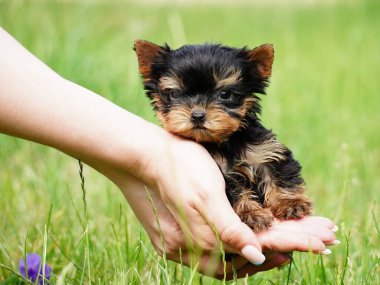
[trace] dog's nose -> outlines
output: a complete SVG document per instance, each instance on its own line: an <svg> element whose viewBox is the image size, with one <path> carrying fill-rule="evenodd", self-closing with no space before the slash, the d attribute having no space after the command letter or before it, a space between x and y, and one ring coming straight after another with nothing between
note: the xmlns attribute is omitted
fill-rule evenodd
<svg viewBox="0 0 380 285"><path fill-rule="evenodd" d="M204 111L200 110L196 110L192 112L191 116L191 120L194 124L195 123L199 124L204 122L205 121L206 113Z"/></svg>

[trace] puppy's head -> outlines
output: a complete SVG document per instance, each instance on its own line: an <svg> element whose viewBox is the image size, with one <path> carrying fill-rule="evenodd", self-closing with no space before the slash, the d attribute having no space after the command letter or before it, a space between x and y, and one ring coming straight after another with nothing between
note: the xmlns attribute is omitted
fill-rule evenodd
<svg viewBox="0 0 380 285"><path fill-rule="evenodd" d="M159 46L146 41L136 40L134 48L137 54L140 72L144 80L144 86L160 120L165 128L171 132L184 137L190 138L198 142L219 143L228 138L232 133L245 126L245 117L257 113L260 109L256 93L264 94L271 72L274 53L272 45L266 44L250 50L245 48L239 49L218 45L186 45L176 50L172 50L167 46Z"/></svg>

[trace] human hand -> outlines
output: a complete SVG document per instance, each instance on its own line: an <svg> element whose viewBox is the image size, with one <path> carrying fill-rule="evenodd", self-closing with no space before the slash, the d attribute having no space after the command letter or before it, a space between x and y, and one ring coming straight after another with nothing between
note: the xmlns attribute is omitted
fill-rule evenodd
<svg viewBox="0 0 380 285"><path fill-rule="evenodd" d="M214 230L211 225L215 225L215 228L224 244L224 251L239 254L235 259L235 268L239 277L274 268L289 262L289 255L275 252L306 251L310 250L316 253L324 252L326 248L325 244L331 244L336 239L333 231L334 225L330 220L320 217L308 217L298 221L275 222L269 230L255 235L236 215L229 204L224 191L224 180L214 162L210 157L210 166L207 160L210 156L203 148L192 147L194 143L178 139L173 146L175 154L190 164L177 166L174 162L170 162L170 167L165 166L166 161L159 160L161 169L155 175L164 175L168 180L167 189L147 190L142 182L125 174L120 174L118 178L111 177L121 188L138 218L143 225L156 249L162 256L165 252L166 258L179 262L181 258L184 265L190 265L192 256L197 252L199 260L198 271L220 278L224 277L223 264L220 257L215 258L215 252L219 247ZM263 250L267 257L266 261L260 266L256 266L251 263L252 258L243 254L241 249L246 243ZM227 261L226 272L227 278L232 278L232 263ZM189 179L194 173L201 176L196 176L195 182L184 180L177 181L180 177ZM198 165L202 161L198 168L189 168L188 165ZM169 159L171 155L166 152L161 152ZM210 168L211 174L204 168L205 164ZM157 217L152 211L155 206ZM222 232L227 228L228 235ZM160 223L160 228L157 223L157 219ZM147 197L151 197L152 203Z"/></svg>
<svg viewBox="0 0 380 285"><path fill-rule="evenodd" d="M311 251L315 253L326 252L326 245L334 244L336 238L334 232L335 224L327 218L321 217L305 217L304 219L293 221L275 221L273 225L269 230L256 234L256 238L267 258L263 264L258 266L252 264L244 257L237 255L234 262L237 275L238 278L254 274L258 272L273 269L289 262L290 258L287 252L298 251ZM186 247L186 240L180 225L176 220L164 203L162 199L153 191L146 189L141 181L131 178L124 179L124 183L120 184L125 195L139 220L146 230L154 246L160 255L165 254L168 259L178 262L182 259L182 264L190 266L192 260L191 259L194 254L191 247ZM215 252L205 250L195 255L198 259L199 265L197 269L201 273L213 276L220 279L224 277L224 266L219 254L215 259ZM230 280L233 276L232 271L232 262L226 262L226 278ZM210 241L215 240L214 244L209 243L209 247L217 251L219 246L215 238L215 234L211 232L209 238ZM153 213L152 204L148 198L148 194L151 197L157 216ZM158 219L160 223L160 227L156 222ZM219 214L223 218L223 212ZM161 236L164 239L162 244ZM181 257L179 252L181 248Z"/></svg>
<svg viewBox="0 0 380 285"><path fill-rule="evenodd" d="M238 253L251 262L257 264L262 264L266 258L262 255L260 245L251 229L241 221L230 205L225 193L225 184L224 179L215 161L201 145L169 134L170 137L160 153L151 160L151 171L156 174L156 184L152 187L180 226L187 241L187 247L199 248L208 252L214 250L217 243L215 232L217 232L226 249L230 252Z"/></svg>

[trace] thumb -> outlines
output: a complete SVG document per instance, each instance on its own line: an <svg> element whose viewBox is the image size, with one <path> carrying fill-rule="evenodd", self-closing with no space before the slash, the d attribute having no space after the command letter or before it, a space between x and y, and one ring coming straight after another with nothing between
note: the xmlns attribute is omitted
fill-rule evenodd
<svg viewBox="0 0 380 285"><path fill-rule="evenodd" d="M265 260L265 256L261 252L261 246L254 232L244 223L240 219L234 211L225 195L221 195L221 197L214 197L206 202L205 209L207 209L207 213L202 213L205 217L208 223L213 224L220 237L221 241L228 247L240 254L253 264L258 265L262 264Z"/></svg>

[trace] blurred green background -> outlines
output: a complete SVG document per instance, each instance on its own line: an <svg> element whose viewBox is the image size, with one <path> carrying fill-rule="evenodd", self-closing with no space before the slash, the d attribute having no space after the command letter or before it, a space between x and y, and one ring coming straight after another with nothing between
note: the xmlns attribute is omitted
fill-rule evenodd
<svg viewBox="0 0 380 285"><path fill-rule="evenodd" d="M380 284L380 233L376 226L380 221L379 199L380 195L380 100L379 91L380 61L380 1L296 1L234 1L230 0L210 1L38 1L0 0L0 25L49 66L62 76L96 92L128 110L148 120L157 122L143 91L132 42L139 38L162 44L166 42L174 49L188 43L216 42L238 47L245 46L253 47L265 43L272 43L276 51L272 82L263 101L263 123L277 133L280 140L292 149L303 166L303 174L308 184L308 194L315 203L315 214L330 217L340 226L338 237L343 243L334 248L331 256L321 257L295 253L293 266L260 274L234 283L241 284ZM17 269L18 260L26 252L46 253L47 261L52 267L57 284L214 284L224 283L194 273L194 270L162 260L154 251L147 237L119 191L106 179L91 169L85 167L88 219L86 223L77 161L53 149L0 134L0 282L12 276Z"/></svg>

